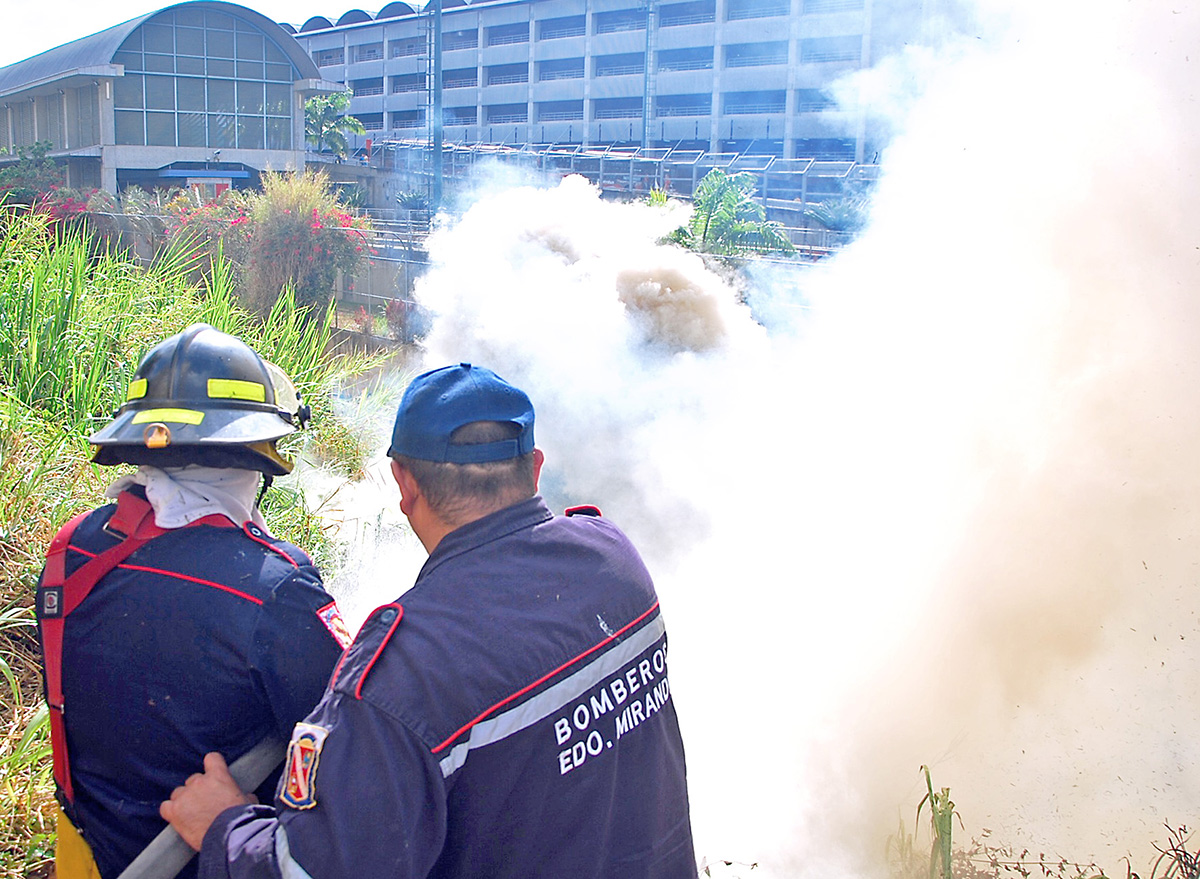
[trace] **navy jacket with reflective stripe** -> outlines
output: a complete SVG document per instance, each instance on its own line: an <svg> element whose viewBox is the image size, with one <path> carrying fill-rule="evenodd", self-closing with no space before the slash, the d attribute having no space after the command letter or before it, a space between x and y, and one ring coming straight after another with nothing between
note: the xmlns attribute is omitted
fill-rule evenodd
<svg viewBox="0 0 1200 879"><path fill-rule="evenodd" d="M115 877L166 826L158 814L160 802L202 766L204 753L216 750L232 761L270 733L287 740L295 723L317 704L342 649L316 612L333 602L307 556L294 546L269 537L249 523L244 529L201 525L170 531L141 547L96 585L85 601L65 618L62 668L67 738L76 800L68 812L90 846L104 879ZM120 540L102 529L116 505L97 510L77 526L66 559L67 574ZM195 861L180 876L195 875ZM270 798L274 777L263 795Z"/></svg>
<svg viewBox="0 0 1200 879"><path fill-rule="evenodd" d="M596 517L554 517L538 497L457 529L440 542L410 591L372 615L344 657L331 688L306 722L326 731L314 771L300 774L309 799L294 808L277 796L275 809L248 807L225 811L209 831L202 853L202 877L214 877L532 877L695 877L682 741L669 687L666 636L651 579L634 548L614 525Z"/></svg>

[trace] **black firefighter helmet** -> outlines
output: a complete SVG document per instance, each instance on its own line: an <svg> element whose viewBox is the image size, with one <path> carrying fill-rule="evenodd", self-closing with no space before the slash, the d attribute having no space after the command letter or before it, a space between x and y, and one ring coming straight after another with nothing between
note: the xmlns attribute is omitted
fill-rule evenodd
<svg viewBox="0 0 1200 879"><path fill-rule="evenodd" d="M238 339L206 324L195 324L154 346L141 361L129 386L126 399L112 421L88 439L96 448L93 460L102 465L125 463L170 467L191 465L256 470L271 476L284 475L292 470L292 462L279 454L274 441L304 426L309 413L283 371L266 361Z"/></svg>

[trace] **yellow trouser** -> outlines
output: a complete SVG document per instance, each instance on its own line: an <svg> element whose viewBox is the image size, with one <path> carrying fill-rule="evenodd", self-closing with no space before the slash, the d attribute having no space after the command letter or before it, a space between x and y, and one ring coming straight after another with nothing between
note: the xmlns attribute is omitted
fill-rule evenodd
<svg viewBox="0 0 1200 879"><path fill-rule="evenodd" d="M60 808L57 814L57 843L55 865L57 879L101 879L100 875L89 846L80 835L69 819Z"/></svg>

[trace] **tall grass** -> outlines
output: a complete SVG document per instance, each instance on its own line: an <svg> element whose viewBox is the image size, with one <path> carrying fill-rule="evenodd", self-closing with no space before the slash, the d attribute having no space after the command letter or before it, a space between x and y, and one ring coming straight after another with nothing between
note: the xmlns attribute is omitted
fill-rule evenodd
<svg viewBox="0 0 1200 879"><path fill-rule="evenodd" d="M146 268L115 252L97 252L81 232L58 233L36 214L22 214L0 206L0 879L46 875L53 846L53 788L32 606L33 593L46 546L57 528L74 513L103 503L103 490L116 474L91 463L87 437L116 410L140 358L153 344L195 322L205 322L241 338L288 373L315 409L314 426L304 443L320 445L327 387L338 377L367 369L376 362L362 355L342 356L332 349L330 322L299 313L293 295L286 290L264 320L254 316L237 301L231 272L218 254L201 283L195 282L196 253L176 247ZM311 550L321 560L324 534L316 517L305 508L299 492L282 487L270 492L263 511L274 532ZM341 441L332 417L327 416L335 446Z"/></svg>

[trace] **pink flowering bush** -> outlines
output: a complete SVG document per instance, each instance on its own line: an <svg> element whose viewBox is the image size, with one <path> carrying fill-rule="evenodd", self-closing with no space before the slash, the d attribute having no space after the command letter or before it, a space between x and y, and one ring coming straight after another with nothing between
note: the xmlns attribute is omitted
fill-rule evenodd
<svg viewBox="0 0 1200 879"><path fill-rule="evenodd" d="M255 198L248 213L248 224L251 228L245 278L246 297L250 305L265 314L286 284L294 288L297 304L316 313L323 312L333 296L339 272L352 276L371 254L371 227L366 219L349 213L339 202L336 192L324 174L308 171L300 175L263 174L263 192Z"/></svg>

